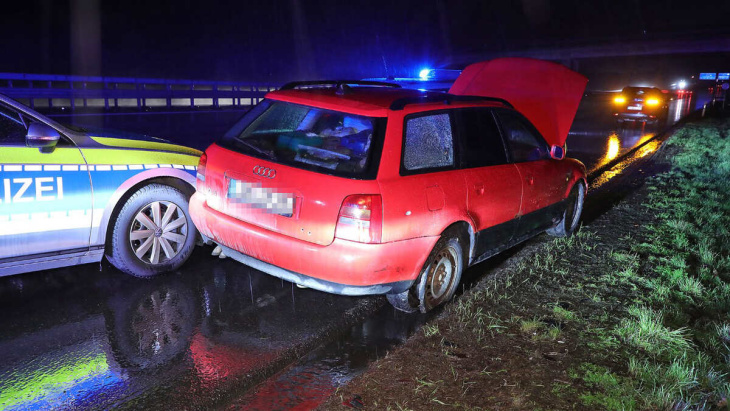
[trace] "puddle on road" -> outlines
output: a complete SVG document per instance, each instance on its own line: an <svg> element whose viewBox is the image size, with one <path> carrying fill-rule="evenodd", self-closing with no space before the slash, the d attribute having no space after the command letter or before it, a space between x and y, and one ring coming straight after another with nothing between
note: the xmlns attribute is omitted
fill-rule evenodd
<svg viewBox="0 0 730 411"><path fill-rule="evenodd" d="M145 281L123 277L117 272L100 272L93 265L45 272L0 282L0 302L6 314L0 322L0 409L99 409L118 408L206 409L231 397L229 393L249 388L320 344L339 330L351 329L384 302L373 298L356 299L299 289L278 279L226 261L212 265L204 250L198 250L187 274L173 275ZM368 335L373 334L368 327L350 332ZM348 353L343 358L357 357Z"/></svg>
<svg viewBox="0 0 730 411"><path fill-rule="evenodd" d="M418 313L412 314L401 313L386 305L364 322L352 327L342 338L318 348L294 365L230 404L229 409L297 409L302 410L314 408L322 402L338 388L364 371L370 362L382 357L392 348L402 343L432 316Z"/></svg>
<svg viewBox="0 0 730 411"><path fill-rule="evenodd" d="M364 372L370 363L386 355L388 351L403 343L424 324L440 313L440 308L426 314L417 313L407 314L396 310L386 303L365 321L352 327L337 340L319 347L287 369L230 403L227 409L298 410L308 410L316 407L340 387ZM523 245L518 245L485 261L467 269L462 276L462 285L455 298L478 283L480 279L493 274L495 269L520 249Z"/></svg>
<svg viewBox="0 0 730 411"><path fill-rule="evenodd" d="M112 389L119 390L125 383L114 373L109 364L100 341L92 339L77 345L39 355L32 361L17 367L0 370L0 409L12 410L33 409L51 409L62 405L82 407L94 405L94 397L98 392Z"/></svg>

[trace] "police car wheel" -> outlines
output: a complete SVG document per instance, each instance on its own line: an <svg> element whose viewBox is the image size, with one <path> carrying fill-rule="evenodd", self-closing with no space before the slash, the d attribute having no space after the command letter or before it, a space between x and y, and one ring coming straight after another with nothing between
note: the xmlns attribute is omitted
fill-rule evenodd
<svg viewBox="0 0 730 411"><path fill-rule="evenodd" d="M107 258L119 270L137 277L149 277L179 268L192 253L197 236L195 228L188 212L188 197L175 188L160 184L150 184L141 188L128 199L115 218L110 242L107 246Z"/></svg>

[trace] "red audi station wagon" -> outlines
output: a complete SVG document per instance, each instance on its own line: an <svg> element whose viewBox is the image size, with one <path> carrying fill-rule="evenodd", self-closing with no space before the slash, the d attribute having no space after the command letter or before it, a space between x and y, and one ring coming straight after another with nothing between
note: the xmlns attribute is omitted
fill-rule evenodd
<svg viewBox="0 0 730 411"><path fill-rule="evenodd" d="M196 192L190 200L190 215L206 241L218 244L226 255L269 274L316 290L347 295L387 294L389 302L402 311L429 310L449 300L457 288L464 269L546 230L551 235L567 236L577 228L586 191L586 169L579 161L565 158L564 144L587 81L583 76L557 64L531 59L509 58L473 64L465 69L448 93L404 89L387 83L340 81L291 83L269 94L201 157Z"/></svg>

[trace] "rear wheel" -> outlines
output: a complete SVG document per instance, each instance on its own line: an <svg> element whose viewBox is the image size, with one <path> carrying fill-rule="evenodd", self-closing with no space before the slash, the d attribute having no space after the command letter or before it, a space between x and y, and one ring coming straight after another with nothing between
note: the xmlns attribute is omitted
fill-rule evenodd
<svg viewBox="0 0 730 411"><path fill-rule="evenodd" d="M405 291L398 294L387 294L386 296L390 304L395 308L400 311L408 313L412 313L418 311L418 306L417 302L413 298L411 289Z"/></svg>
<svg viewBox="0 0 730 411"><path fill-rule="evenodd" d="M559 222L553 227L545 231L550 235L557 237L569 237L577 228L582 212L585 193L585 189L582 183L578 183L572 188L567 200L566 207Z"/></svg>
<svg viewBox="0 0 730 411"><path fill-rule="evenodd" d="M411 289L400 294L387 295L389 302L397 309L407 312L413 312L419 310L424 313L450 300L453 296L460 282L464 266L464 258L462 245L458 237L442 236L430 254L421 273Z"/></svg>
<svg viewBox="0 0 730 411"><path fill-rule="evenodd" d="M160 184L150 184L141 188L128 199L116 217L107 249L107 258L117 269L138 277L150 277L160 273L177 269L185 262L192 252L196 241L196 231L188 212L188 197L175 188Z"/></svg>

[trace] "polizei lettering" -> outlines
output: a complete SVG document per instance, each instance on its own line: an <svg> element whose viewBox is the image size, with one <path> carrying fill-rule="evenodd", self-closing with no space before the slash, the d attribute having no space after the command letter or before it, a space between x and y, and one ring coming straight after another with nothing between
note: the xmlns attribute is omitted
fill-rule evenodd
<svg viewBox="0 0 730 411"><path fill-rule="evenodd" d="M39 201L51 201L63 199L63 182L62 177L38 177L34 178L21 178L3 179L1 187L2 191L2 195L0 195L0 203L19 203Z"/></svg>

